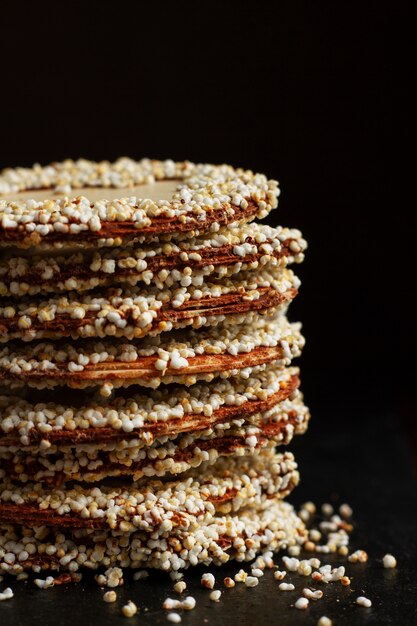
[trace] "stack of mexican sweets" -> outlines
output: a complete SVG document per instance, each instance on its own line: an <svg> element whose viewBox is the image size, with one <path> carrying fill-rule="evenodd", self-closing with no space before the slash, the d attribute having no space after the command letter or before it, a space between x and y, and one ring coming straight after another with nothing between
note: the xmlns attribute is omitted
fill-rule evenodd
<svg viewBox="0 0 417 626"><path fill-rule="evenodd" d="M4 171L0 177L0 572L18 574L25 570L75 572L81 568L150 567L174 572L192 565L252 560L257 553L304 543L307 530L285 498L299 482L294 456L280 447L305 430L310 416L300 394L298 369L290 364L304 346L299 324L289 322L285 314L301 283L289 267L301 261L306 244L299 231L282 227L274 228L255 222L277 206L278 184L262 175L230 167L144 159L138 162L125 158L113 163L78 160Z"/></svg>

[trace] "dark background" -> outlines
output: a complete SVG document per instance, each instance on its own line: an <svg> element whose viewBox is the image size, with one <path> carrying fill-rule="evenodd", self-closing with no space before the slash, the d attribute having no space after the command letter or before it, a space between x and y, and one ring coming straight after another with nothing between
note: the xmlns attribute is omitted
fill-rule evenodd
<svg viewBox="0 0 417 626"><path fill-rule="evenodd" d="M407 85L395 90L394 32L398 25L408 22L404 6L393 10L390 3L284 2L272 10L268 3L186 2L108 3L103 2L37 3L22 5L3 8L0 47L2 66L0 167L45 163L66 158L116 159L120 155L229 163L260 171L281 181L282 193L279 209L269 217L271 223L300 227L311 245L304 266L299 270L304 283L301 294L293 309L293 318L303 319L308 344L303 361L305 394L312 405L356 402L406 412L411 405L414 324L409 302L413 287L402 278L410 248L404 210L390 199L398 183L391 172L398 155L390 148L394 133L398 133L398 119L393 112L394 100L406 99Z"/></svg>
<svg viewBox="0 0 417 626"><path fill-rule="evenodd" d="M354 507L359 530L354 546L369 549L372 561L355 582L374 600L371 612L353 612L347 598L346 614L336 616L339 624L416 624L417 440L414 359L416 349L413 262L416 232L414 194L404 201L399 196L408 181L405 174L408 128L404 111L413 78L408 29L413 23L407 3L361 2L212 2L92 2L3 4L1 14L0 167L45 163L66 158L115 159L121 155L226 163L258 170L281 181L280 208L269 217L270 223L299 227L310 243L305 263L297 269L303 281L302 292L292 307L292 319L302 319L308 343L301 363L304 392L314 417L307 435L293 444L301 469L302 482L293 501L346 498ZM114 623L115 613L96 601L97 591L86 585L82 609L78 590L48 592L43 603L14 586L26 602L8 604L8 624L25 624L27 607L33 624L55 623L57 609L61 624L98 618L101 623ZM278 612L288 624L306 623L306 617L284 607L283 600L258 591L251 604L232 604L220 614L223 624L250 623L263 612L266 623ZM399 558L399 572L381 572L380 557L389 550ZM191 614L189 623L201 623L203 612ZM154 623L166 623L159 611ZM333 604L321 611L334 615Z"/></svg>
<svg viewBox="0 0 417 626"><path fill-rule="evenodd" d="M409 439L413 443L415 402L414 398L415 310L411 307L415 283L404 276L412 261L411 205L397 200L404 179L393 176L394 167L401 159L404 147L392 149L393 137L404 136L403 113L394 115L394 104L408 101L407 50L403 47L402 63L396 64L397 34L406 43L405 29L412 19L406 3L362 2L278 2L273 10L269 2L176 2L152 3L76 2L3 5L0 44L2 86L0 100L1 137L0 167L45 163L70 157L113 160L119 156L167 158L229 163L264 172L280 181L282 192L279 209L270 216L270 223L300 227L310 244L305 263L299 270L303 283L301 295L293 306L292 319L302 319L308 343L302 363L305 396L320 420L334 420L338 408L349 409L352 423L362 418L363 412L389 411L408 427Z"/></svg>

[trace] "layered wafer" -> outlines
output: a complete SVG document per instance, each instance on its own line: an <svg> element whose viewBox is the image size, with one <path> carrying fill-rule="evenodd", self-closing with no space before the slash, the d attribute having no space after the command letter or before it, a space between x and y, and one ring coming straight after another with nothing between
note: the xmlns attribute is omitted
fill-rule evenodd
<svg viewBox="0 0 417 626"><path fill-rule="evenodd" d="M176 482L147 481L127 487L106 487L87 489L81 486L64 490L44 490L37 484L23 487L9 480L0 485L0 526L3 530L0 540L0 554L7 544L9 559L0 558L2 570L17 573L26 568L56 569L75 571L81 566L91 568L115 565L137 567L153 567L176 570L200 563L207 565L211 563L220 564L234 558L241 561L253 558L259 549L285 547L302 541L305 537L304 526L290 505L280 501L298 482L297 468L291 453L280 455L266 452L253 459L242 458L221 460L212 468L193 469Z"/></svg>
<svg viewBox="0 0 417 626"><path fill-rule="evenodd" d="M125 283L128 287L143 281L146 285L155 284L160 290L178 283L182 286L194 285L199 286L206 277L220 278L230 276L244 270L255 270L266 266L283 267L303 260L306 243L297 229L273 228L258 223L231 228L225 232L197 237L178 242L172 241L139 246L128 246L97 249L61 248L57 250L33 252L14 248L4 250L0 262L0 295L18 297L29 295L75 291L79 292Z"/></svg>
<svg viewBox="0 0 417 626"><path fill-rule="evenodd" d="M297 293L300 282L290 268L278 272L263 270L257 273L243 272L219 282L206 281L198 287L191 285L187 287L174 286L161 291L155 285L145 289L138 286L126 288L107 288L98 295L71 293L46 299L39 298L5 299L0 310L0 341L5 342L16 338L26 341L45 338L59 339L63 337L84 338L123 337L130 340L190 326L197 328L225 323L233 324L251 321L254 313L271 313L285 309Z"/></svg>
<svg viewBox="0 0 417 626"><path fill-rule="evenodd" d="M300 480L294 456L283 447L307 429L310 416L299 387L299 370L291 364L305 346L300 324L287 320L287 311L301 284L292 267L303 260L306 243L298 229L266 226L253 221L278 206L279 184L262 175L228 166L123 158L114 163L79 160L5 171L0 175L0 511L0 570L10 573L47 569L74 572L83 567L152 567L174 571L194 565L250 560L261 550L279 549L304 542L307 532L291 506L284 501Z"/></svg>
<svg viewBox="0 0 417 626"><path fill-rule="evenodd" d="M77 443L77 435L67 435L64 444L58 439L44 439L31 445L22 445L20 440L13 441L10 436L0 440L0 473L24 482L32 480L56 485L71 480L96 482L111 476L126 476L136 480L146 476L158 476L175 475L205 463L214 464L219 457L253 455L268 447L288 444L294 435L304 434L309 420L309 412L303 403L301 394L297 391L291 395L291 399L284 400L267 410L247 415L244 409L233 419L217 422L214 415L187 431L184 423L180 432L175 433L175 426L165 435L156 436L149 430L134 431L127 436L111 437L105 429L88 430L88 443L82 443L82 437Z"/></svg>
<svg viewBox="0 0 417 626"><path fill-rule="evenodd" d="M189 387L183 386L162 387L146 393L132 395L130 389L126 394L120 391L107 400L100 397L91 399L72 390L68 393L66 402L62 402L63 394L60 390L54 402L32 402L15 396L5 395L0 397L0 441L9 446L19 439L24 446L33 441L46 440L52 442L90 442L100 434L100 440L137 438L141 432L156 436L201 430L211 425L266 411L291 396L299 386L299 368L275 369L271 367L246 378L233 378L214 381L210 384L198 383Z"/></svg>
<svg viewBox="0 0 417 626"><path fill-rule="evenodd" d="M221 227L265 217L270 210L276 207L279 191L277 183L259 174L225 165L221 166L168 161L121 159L112 164L107 162L97 163L82 160L59 163L46 167L21 168L3 171L0 180L0 246L11 245L26 248L34 246L47 247L61 247L69 243L82 247L119 246L134 242L140 243L164 236L174 236L178 239L208 232L218 232Z"/></svg>
<svg viewBox="0 0 417 626"><path fill-rule="evenodd" d="M15 389L29 386L41 389L66 385L72 388L83 388L106 384L116 388L138 385L156 388L161 384L180 383L188 386L200 380L210 381L218 377L240 376L248 377L253 370L274 362L275 369L288 366L294 358L299 356L304 345L304 339L300 331L300 324L288 322L285 316L261 316L249 326L241 324L213 327L203 330L177 331L136 342L114 342L109 338L100 342L88 340L76 343L60 342L39 342L34 344L10 343L0 349L0 384Z"/></svg>

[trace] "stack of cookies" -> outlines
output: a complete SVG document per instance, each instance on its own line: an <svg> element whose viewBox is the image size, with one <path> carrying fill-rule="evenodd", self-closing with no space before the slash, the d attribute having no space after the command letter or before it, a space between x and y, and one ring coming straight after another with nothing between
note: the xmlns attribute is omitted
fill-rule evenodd
<svg viewBox="0 0 417 626"><path fill-rule="evenodd" d="M306 430L309 414L300 394L298 370L290 364L304 346L299 324L289 322L285 314L301 283L288 266L301 261L306 244L298 230L255 223L277 205L278 183L253 172L229 167L145 159L139 162L124 158L114 163L79 160L3 171L0 178L0 570L19 575L24 569L69 571L106 566L179 570L191 565L250 560L260 551L290 546L305 541L305 527L285 499L300 479L292 453L275 450Z"/></svg>

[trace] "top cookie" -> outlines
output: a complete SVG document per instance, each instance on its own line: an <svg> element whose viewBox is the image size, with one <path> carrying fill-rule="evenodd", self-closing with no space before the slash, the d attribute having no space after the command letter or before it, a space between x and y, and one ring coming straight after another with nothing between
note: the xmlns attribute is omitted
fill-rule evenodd
<svg viewBox="0 0 417 626"><path fill-rule="evenodd" d="M250 170L235 169L227 165L193 164L187 161L180 162L143 159L139 161L122 158L113 163L69 160L43 167L35 165L31 168L5 169L0 175L0 247L13 246L24 248L35 246L60 248L69 244L85 247L118 246L136 242L147 242L161 238L181 238L217 231L223 226L250 221L256 217L263 218L277 205L279 193L278 183Z"/></svg>

